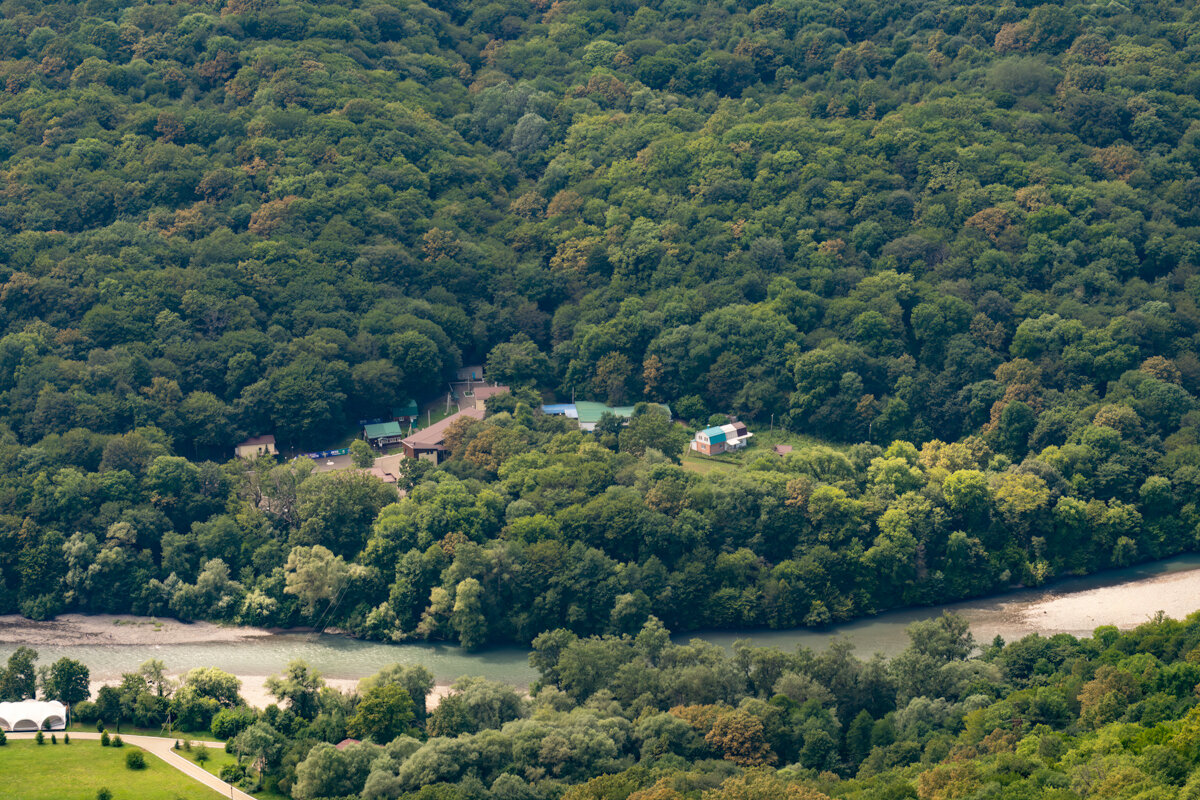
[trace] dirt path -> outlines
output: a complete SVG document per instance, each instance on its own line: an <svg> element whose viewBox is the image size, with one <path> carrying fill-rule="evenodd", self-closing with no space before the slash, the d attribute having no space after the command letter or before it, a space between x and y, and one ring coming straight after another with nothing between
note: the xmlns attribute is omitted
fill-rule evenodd
<svg viewBox="0 0 1200 800"><path fill-rule="evenodd" d="M130 734L126 735L122 734L121 738L126 743L140 747L185 774L226 797L236 800L256 800L253 796L242 791L218 778L174 751L175 739ZM94 732L71 732L71 738L81 740L99 740L102 734ZM224 749L224 743L212 741L192 740L193 746ZM8 737L14 739L33 739L37 733L7 733Z"/></svg>

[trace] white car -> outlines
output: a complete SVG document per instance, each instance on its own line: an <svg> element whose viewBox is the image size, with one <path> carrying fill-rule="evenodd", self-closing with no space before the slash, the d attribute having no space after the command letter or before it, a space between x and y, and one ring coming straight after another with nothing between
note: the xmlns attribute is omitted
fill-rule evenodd
<svg viewBox="0 0 1200 800"><path fill-rule="evenodd" d="M327 460L326 463L327 466L334 466L335 462L332 460Z"/></svg>

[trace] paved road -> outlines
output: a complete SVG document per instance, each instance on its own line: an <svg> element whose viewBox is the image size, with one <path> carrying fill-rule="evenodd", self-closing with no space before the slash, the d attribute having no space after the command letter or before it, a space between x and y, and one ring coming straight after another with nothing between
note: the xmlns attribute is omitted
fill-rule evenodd
<svg viewBox="0 0 1200 800"><path fill-rule="evenodd" d="M175 768L226 797L236 800L256 800L254 797L221 780L198 765L175 752L173 748L176 739L132 734L128 735L121 734L122 740L126 743L140 747ZM97 732L70 732L72 740L98 740L102 736ZM193 740L192 745L224 749L224 743L211 741ZM33 739L36 733L7 733L8 737L14 739Z"/></svg>

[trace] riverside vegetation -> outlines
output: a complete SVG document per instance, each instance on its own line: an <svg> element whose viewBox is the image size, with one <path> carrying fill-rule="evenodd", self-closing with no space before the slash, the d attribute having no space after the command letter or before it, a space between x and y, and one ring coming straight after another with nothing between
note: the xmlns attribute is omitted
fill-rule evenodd
<svg viewBox="0 0 1200 800"><path fill-rule="evenodd" d="M540 676L529 698L507 685L481 678L462 678L432 712L425 707L433 679L423 667L398 664L364 680L349 695L330 688L301 661L268 682L278 702L259 712L242 706L235 677L211 668L194 669L178 684L162 676L162 665L152 661L73 709L79 721L154 727L165 721L228 740L218 774L246 790L307 800L808 800L985 800L989 798L1076 800L1193 800L1200 797L1200 696L1200 612L1181 622L1159 616L1129 632L1101 626L1091 638L1030 635L1014 642L976 643L963 619L949 614L909 626L910 646L895 658L861 661L843 641L819 653L800 647L794 653L736 643L731 650L705 643L673 644L661 623L651 618L637 634L581 638L561 628L537 637L531 659ZM180 756L200 760L189 738L170 732Z"/></svg>

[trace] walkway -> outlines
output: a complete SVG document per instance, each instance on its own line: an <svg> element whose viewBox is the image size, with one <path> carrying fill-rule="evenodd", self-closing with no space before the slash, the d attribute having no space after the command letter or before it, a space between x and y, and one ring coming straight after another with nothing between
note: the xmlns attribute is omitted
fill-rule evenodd
<svg viewBox="0 0 1200 800"><path fill-rule="evenodd" d="M181 756L173 749L176 739L132 734L119 734L125 743L138 746L164 761L171 766L221 794L234 800L257 800L254 797L221 780L193 762ZM101 734L97 732L69 732L72 740L100 740ZM192 740L193 747L224 748L224 742ZM33 739L36 733L7 733L9 739ZM63 732L56 730L55 735Z"/></svg>

